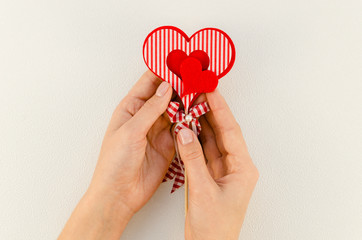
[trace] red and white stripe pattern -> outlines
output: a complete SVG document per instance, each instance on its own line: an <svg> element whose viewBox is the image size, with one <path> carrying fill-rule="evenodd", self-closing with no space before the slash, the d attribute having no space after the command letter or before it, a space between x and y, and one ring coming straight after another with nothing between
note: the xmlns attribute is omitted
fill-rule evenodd
<svg viewBox="0 0 362 240"><path fill-rule="evenodd" d="M184 172L184 164L182 160L175 155L175 156L172 161L164 178L163 181L164 182L174 179L174 181L171 192L172 193L174 192L183 185L185 181Z"/></svg>
<svg viewBox="0 0 362 240"><path fill-rule="evenodd" d="M188 115L183 110L179 110L180 103L176 102L170 102L170 103L166 111L168 115L171 122L176 124L174 131L175 138L177 134L181 129L191 127L195 133L195 134L199 135L201 131L201 125L197 118L210 111L210 109L207 103L203 102L194 106L190 108ZM184 184L184 165L182 161L179 157L178 151L176 147L176 153L163 180L163 182L174 179L174 183L171 192L172 193Z"/></svg>
<svg viewBox="0 0 362 240"><path fill-rule="evenodd" d="M170 52L176 49L182 50L188 54L188 55L195 50L203 50L209 56L210 62L208 70L215 72L219 79L227 73L231 68L235 59L235 48L233 43L229 36L221 30L214 28L206 28L198 31L189 38L183 31L175 27L169 26L163 26L152 31L147 37L144 43L143 52L144 60L149 69L162 79L170 83L180 97L183 89L182 80L168 69L166 62L167 57ZM198 93L193 93L182 98L182 101L186 110L187 110Z"/></svg>

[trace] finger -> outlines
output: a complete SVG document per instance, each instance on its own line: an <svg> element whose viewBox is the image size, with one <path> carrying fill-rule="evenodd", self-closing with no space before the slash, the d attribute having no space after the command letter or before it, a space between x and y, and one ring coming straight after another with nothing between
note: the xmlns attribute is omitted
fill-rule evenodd
<svg viewBox="0 0 362 240"><path fill-rule="evenodd" d="M207 191L215 188L216 184L209 173L208 169L206 165L205 160L201 146L192 130L188 129L181 129L177 136L178 149L181 157L185 165L188 178L190 186L190 192L199 192L203 190Z"/></svg>
<svg viewBox="0 0 362 240"><path fill-rule="evenodd" d="M221 152L225 154L229 153L230 154L237 155L248 154L247 147L243 138L241 130L239 126L227 104L225 100L217 90L213 91L215 92L207 93L206 95L211 111L205 115L207 119L214 131L216 136L218 146Z"/></svg>
<svg viewBox="0 0 362 240"><path fill-rule="evenodd" d="M154 95L155 92L158 87L158 86L164 81L159 78L153 73L149 70L142 75L142 76L139 81L137 81L135 85L132 88L127 95L128 96L137 98L141 99L145 101L147 100Z"/></svg>
<svg viewBox="0 0 362 240"><path fill-rule="evenodd" d="M174 152L173 151L171 156L171 154L167 154L167 157L165 156L160 157L160 153L154 150L150 150L146 156L146 160L144 163L144 170L143 168L145 178L145 182L149 183L152 186L158 186L162 181L167 171L172 160L172 156L174 156ZM171 146L167 146L167 148L174 147L173 144L173 140L172 138L169 134L168 136L170 139L169 143L165 143L166 145L170 143L173 145ZM164 138L166 137L164 136L159 136ZM148 148L153 148L150 146L148 146ZM166 132L165 130L166 134L168 134L167 130Z"/></svg>
<svg viewBox="0 0 362 240"><path fill-rule="evenodd" d="M129 92L126 96L119 104L115 110L112 116L108 129L111 130L116 130L122 126L126 122L131 119L150 97L154 95L155 91L162 82L163 81L150 71L146 71L136 83Z"/></svg>
<svg viewBox="0 0 362 240"><path fill-rule="evenodd" d="M194 101L192 104L192 105L196 105L203 102L207 101L205 94L200 94Z"/></svg>
<svg viewBox="0 0 362 240"><path fill-rule="evenodd" d="M201 142L204 154L207 160L207 165L210 173L213 178L213 179L217 179L225 175L224 167L223 166L222 155L219 150L216 141L215 135L212 129L204 116L199 119L202 127L202 129L199 136L200 142Z"/></svg>
<svg viewBox="0 0 362 240"><path fill-rule="evenodd" d="M201 143L204 150L205 156L208 162L212 161L222 156L218 148L216 141L215 135L212 129L207 121L205 117L200 117L199 120L202 127L199 137Z"/></svg>
<svg viewBox="0 0 362 240"><path fill-rule="evenodd" d="M145 103L137 113L125 124L127 129L129 129L135 136L145 137L152 126L159 117L165 112L171 98L172 93L172 89L169 83L165 82L162 82L157 89L156 93L148 100Z"/></svg>

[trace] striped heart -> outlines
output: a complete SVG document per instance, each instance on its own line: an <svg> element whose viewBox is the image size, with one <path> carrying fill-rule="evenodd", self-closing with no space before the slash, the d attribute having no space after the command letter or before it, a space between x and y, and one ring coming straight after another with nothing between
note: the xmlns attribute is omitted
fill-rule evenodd
<svg viewBox="0 0 362 240"><path fill-rule="evenodd" d="M160 78L169 83L170 83L179 96L182 96L184 86L181 79L173 72L168 67L166 61L168 54L174 50L182 50L188 55L196 50L201 50L207 53L209 57L209 66L207 70L214 72L219 79L229 72L233 65L235 60L235 47L230 37L224 32L215 28L207 28L199 30L190 37L189 37L181 30L172 26L162 26L152 31L146 38L143 47L143 57L146 64L150 70ZM186 112L199 94L200 93L195 92L182 97L182 101Z"/></svg>

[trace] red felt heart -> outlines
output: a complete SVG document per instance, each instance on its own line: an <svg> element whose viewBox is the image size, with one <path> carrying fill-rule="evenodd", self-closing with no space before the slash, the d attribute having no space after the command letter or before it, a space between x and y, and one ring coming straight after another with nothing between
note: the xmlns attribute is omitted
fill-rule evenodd
<svg viewBox="0 0 362 240"><path fill-rule="evenodd" d="M187 58L187 54L183 51L178 49L171 51L168 55L166 59L166 64L169 69L180 78L181 78L180 67L183 61ZM209 64L209 58L205 51L199 50L195 50L188 56L193 57L199 60L202 66L202 70L206 70L208 68Z"/></svg>
<svg viewBox="0 0 362 240"><path fill-rule="evenodd" d="M214 72L219 79L229 72L235 60L235 47L230 37L224 32L215 28L207 28L199 30L190 37L189 37L181 30L175 27L169 26L162 26L152 31L146 38L143 47L143 54L144 60L149 69L160 78L170 83L180 97L181 96L184 88L183 84L179 76L172 71L167 65L166 58L173 50L181 50L188 54L201 49L209 58L208 70ZM200 94L197 92L183 96L182 101L186 109L191 105L193 101ZM200 57L195 58L200 59Z"/></svg>
<svg viewBox="0 0 362 240"><path fill-rule="evenodd" d="M191 52L189 56L195 58L199 60L202 66L202 71L207 70L209 66L209 61L210 63L209 57L206 52L205 52L201 50L196 50L192 52Z"/></svg>
<svg viewBox="0 0 362 240"><path fill-rule="evenodd" d="M199 60L193 57L187 57L182 63L180 67L181 78L182 78L184 88L183 91L182 96L193 93L197 92L198 93L202 93L211 92L215 90L218 84L218 79L215 73L209 70L202 71L202 65Z"/></svg>
<svg viewBox="0 0 362 240"><path fill-rule="evenodd" d="M181 78L180 69L181 63L187 58L187 54L184 51L177 49L169 53L166 59L166 63L168 68L175 74L180 78Z"/></svg>

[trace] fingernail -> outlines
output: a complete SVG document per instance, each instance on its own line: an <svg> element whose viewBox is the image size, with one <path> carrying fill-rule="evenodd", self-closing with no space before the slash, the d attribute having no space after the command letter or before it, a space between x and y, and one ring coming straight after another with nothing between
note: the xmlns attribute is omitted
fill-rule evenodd
<svg viewBox="0 0 362 240"><path fill-rule="evenodd" d="M193 140L193 136L191 130L185 129L181 129L179 132L179 138L182 144L185 145L191 143Z"/></svg>
<svg viewBox="0 0 362 240"><path fill-rule="evenodd" d="M162 82L157 89L156 94L156 95L160 97L164 96L167 91L169 87L169 84L166 82Z"/></svg>

